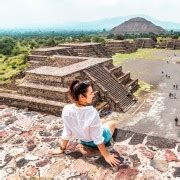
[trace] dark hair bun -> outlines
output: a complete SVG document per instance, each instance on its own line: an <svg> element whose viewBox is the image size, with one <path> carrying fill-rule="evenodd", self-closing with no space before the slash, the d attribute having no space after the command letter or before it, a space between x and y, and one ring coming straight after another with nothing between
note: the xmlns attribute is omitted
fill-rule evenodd
<svg viewBox="0 0 180 180"><path fill-rule="evenodd" d="M84 96L86 96L87 90L88 87L91 86L90 82L88 81L83 81L75 80L71 83L70 88L70 96L73 100L77 101L79 100L79 96L82 94Z"/></svg>
<svg viewBox="0 0 180 180"><path fill-rule="evenodd" d="M78 84L79 84L80 81L79 80L75 80L71 83L70 88L70 92L72 95L74 91L74 87Z"/></svg>

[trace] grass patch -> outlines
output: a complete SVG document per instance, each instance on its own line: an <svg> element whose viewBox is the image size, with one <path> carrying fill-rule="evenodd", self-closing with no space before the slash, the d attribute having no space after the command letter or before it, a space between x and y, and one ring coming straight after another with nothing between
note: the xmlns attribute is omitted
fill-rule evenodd
<svg viewBox="0 0 180 180"><path fill-rule="evenodd" d="M155 49L138 49L137 51L129 54L117 54L113 56L113 61L114 65L120 65L125 63L130 60L144 59L145 60L167 60L168 57L165 54L161 53L161 56L158 56L157 53L161 50Z"/></svg>
<svg viewBox="0 0 180 180"><path fill-rule="evenodd" d="M134 94L135 96L139 96L145 93L146 93L150 92L153 88L153 86L143 81L139 81L138 85L139 85L138 89L137 90Z"/></svg>
<svg viewBox="0 0 180 180"><path fill-rule="evenodd" d="M11 57L3 56L0 55L0 85L6 84L11 82L12 77L16 75L22 71L27 67L26 59L26 55L19 55Z"/></svg>

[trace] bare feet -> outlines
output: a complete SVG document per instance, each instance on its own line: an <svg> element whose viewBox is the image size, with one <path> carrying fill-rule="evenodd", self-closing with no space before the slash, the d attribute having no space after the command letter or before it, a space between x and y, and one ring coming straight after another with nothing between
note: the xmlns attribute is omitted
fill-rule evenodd
<svg viewBox="0 0 180 180"><path fill-rule="evenodd" d="M48 152L49 155L58 155L63 154L64 151L62 150L58 147L59 148L53 149L49 151Z"/></svg>

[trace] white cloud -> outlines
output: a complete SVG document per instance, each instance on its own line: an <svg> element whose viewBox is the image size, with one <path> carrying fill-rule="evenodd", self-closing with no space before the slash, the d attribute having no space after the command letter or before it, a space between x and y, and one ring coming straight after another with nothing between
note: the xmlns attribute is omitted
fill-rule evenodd
<svg viewBox="0 0 180 180"><path fill-rule="evenodd" d="M62 22L75 21L86 21L117 16L124 16L138 14L145 14L153 17L157 19L166 20L177 22L180 22L180 17L179 13L180 1L178 0L0 0L0 5L1 9L0 14L0 21L1 27L14 26L21 26L49 24L61 24Z"/></svg>

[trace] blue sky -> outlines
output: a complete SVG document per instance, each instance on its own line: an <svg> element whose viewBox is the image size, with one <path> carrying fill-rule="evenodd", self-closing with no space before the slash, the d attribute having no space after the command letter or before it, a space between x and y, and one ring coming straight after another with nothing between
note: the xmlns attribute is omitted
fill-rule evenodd
<svg viewBox="0 0 180 180"><path fill-rule="evenodd" d="M144 14L160 20L169 21L180 23L180 0L0 0L0 28L9 27L9 28L16 27L27 27L39 25L60 25L66 23L70 21L91 21L99 19L108 18L118 16L123 16L139 14Z"/></svg>

